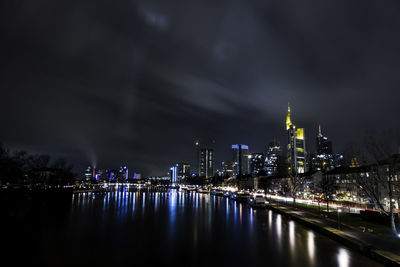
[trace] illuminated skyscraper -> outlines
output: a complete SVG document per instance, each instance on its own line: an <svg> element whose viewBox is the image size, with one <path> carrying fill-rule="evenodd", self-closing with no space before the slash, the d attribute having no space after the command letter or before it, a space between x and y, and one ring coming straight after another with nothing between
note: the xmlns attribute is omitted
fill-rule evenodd
<svg viewBox="0 0 400 267"><path fill-rule="evenodd" d="M234 170L234 174L237 176L249 174L249 154L248 150L249 150L247 145L239 144L234 144L236 145L232 145L233 152Z"/></svg>
<svg viewBox="0 0 400 267"><path fill-rule="evenodd" d="M124 181L128 180L128 178L129 172L127 166L121 166L117 174L117 178L119 182L126 182Z"/></svg>
<svg viewBox="0 0 400 267"><path fill-rule="evenodd" d="M85 179L87 181L91 181L94 177L95 168L91 167L93 166L88 166L85 171L85 175L84 173Z"/></svg>
<svg viewBox="0 0 400 267"><path fill-rule="evenodd" d="M222 166L223 176L232 177L234 174L234 162L230 161L224 161L223 163L222 161Z"/></svg>
<svg viewBox="0 0 400 267"><path fill-rule="evenodd" d="M317 155L321 155L325 154L332 155L332 142L327 140L329 139L327 137L322 135L321 127L319 124L318 129L319 129L319 133L316 139L316 143Z"/></svg>
<svg viewBox="0 0 400 267"><path fill-rule="evenodd" d="M189 177L190 175L190 164L186 163L179 163L175 165L176 169L177 181L180 182L185 179Z"/></svg>
<svg viewBox="0 0 400 267"><path fill-rule="evenodd" d="M186 179L190 176L190 164L186 163L179 163L174 166L170 167L170 171L171 183L174 184L181 182Z"/></svg>
<svg viewBox="0 0 400 267"><path fill-rule="evenodd" d="M287 146L288 169L289 173L302 173L306 172L306 161L305 157L306 153L305 146L305 137L303 128L298 128L291 122L290 111L290 105L288 105L288 111L286 119L286 128L288 135L288 148Z"/></svg>
<svg viewBox="0 0 400 267"><path fill-rule="evenodd" d="M112 169L108 170L106 170L106 179L110 182L115 182L117 180L117 176L118 170Z"/></svg>
<svg viewBox="0 0 400 267"><path fill-rule="evenodd" d="M251 153L249 157L249 170L251 174L255 176L259 174L260 171L264 169L264 154L262 153Z"/></svg>
<svg viewBox="0 0 400 267"><path fill-rule="evenodd" d="M204 177L208 178L213 176L214 154L213 149L205 148L200 148L202 149L198 149L198 175Z"/></svg>
<svg viewBox="0 0 400 267"><path fill-rule="evenodd" d="M323 170L328 171L334 168L336 164L335 163L335 158L332 152L332 142L327 140L329 139L328 138L322 134L321 127L319 124L318 130L318 134L316 138L316 156L313 161L314 169L319 170ZM339 158L340 160L340 155Z"/></svg>
<svg viewBox="0 0 400 267"><path fill-rule="evenodd" d="M177 166L173 166L171 167L170 168L170 180L172 185L175 185L178 181L177 172L179 171L177 170L178 168Z"/></svg>
<svg viewBox="0 0 400 267"><path fill-rule="evenodd" d="M271 141L269 144L265 159L265 163L264 164L267 175L274 175L277 173L278 169L278 157L281 156L281 149L280 142L275 140Z"/></svg>

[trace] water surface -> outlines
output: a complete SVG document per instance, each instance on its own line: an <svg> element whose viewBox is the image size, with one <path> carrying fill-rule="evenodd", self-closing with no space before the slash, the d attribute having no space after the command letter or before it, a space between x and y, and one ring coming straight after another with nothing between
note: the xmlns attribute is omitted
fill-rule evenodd
<svg viewBox="0 0 400 267"><path fill-rule="evenodd" d="M6 223L7 229L2 240L8 244L7 256L16 262L29 259L30 262L53 266L72 266L78 264L106 266L153 265L216 266L337 266L380 266L379 264L360 254L348 249L340 244L270 210L255 210L245 205L226 198L192 192L186 193L173 190L166 192L132 192L123 189L104 195L84 193L70 195L67 200L37 201L29 199L23 208L14 207L9 213ZM27 251L24 258L19 257L18 249Z"/></svg>

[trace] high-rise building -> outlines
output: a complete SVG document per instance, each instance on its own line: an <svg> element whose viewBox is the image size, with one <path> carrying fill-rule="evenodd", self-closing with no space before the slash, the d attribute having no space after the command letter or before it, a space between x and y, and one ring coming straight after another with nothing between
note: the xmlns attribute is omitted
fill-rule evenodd
<svg viewBox="0 0 400 267"><path fill-rule="evenodd" d="M177 176L178 171L178 167L176 166L171 166L170 169L170 178L171 184L176 185L174 184L178 183L178 174Z"/></svg>
<svg viewBox="0 0 400 267"><path fill-rule="evenodd" d="M264 168L264 154L262 153L251 153L249 157L249 170L251 174L255 176L259 174Z"/></svg>
<svg viewBox="0 0 400 267"><path fill-rule="evenodd" d="M128 180L129 171L128 170L127 166L121 166L117 174L117 178L119 182L124 182Z"/></svg>
<svg viewBox="0 0 400 267"><path fill-rule="evenodd" d="M334 160L334 168L338 168L344 166L344 156L341 154L337 153L336 155L335 153Z"/></svg>
<svg viewBox="0 0 400 267"><path fill-rule="evenodd" d="M200 148L202 149L198 149L198 175L204 177L208 178L213 176L214 154L213 149L207 148Z"/></svg>
<svg viewBox="0 0 400 267"><path fill-rule="evenodd" d="M239 144L234 144L233 146L232 144L233 154L234 170L234 174L237 176L249 174L249 150L247 145Z"/></svg>
<svg viewBox="0 0 400 267"><path fill-rule="evenodd" d="M106 170L106 179L110 182L115 182L117 180L117 176L118 170L112 169L108 170Z"/></svg>
<svg viewBox="0 0 400 267"><path fill-rule="evenodd" d="M186 163L179 163L175 165L176 169L177 181L179 182L183 180L188 178L190 175L190 164Z"/></svg>
<svg viewBox="0 0 400 267"><path fill-rule="evenodd" d="M232 161L226 161L222 162L222 172L223 176L232 177L234 174L234 162Z"/></svg>
<svg viewBox="0 0 400 267"><path fill-rule="evenodd" d="M85 171L84 177L85 175L85 181L90 181L94 178L95 172L95 168L91 167L93 166L88 166Z"/></svg>
<svg viewBox="0 0 400 267"><path fill-rule="evenodd" d="M316 143L317 155L327 154L332 155L332 142L327 140L329 139L327 137L322 135L321 126L319 123L319 131L318 135L316 139Z"/></svg>
<svg viewBox="0 0 400 267"><path fill-rule="evenodd" d="M99 169L96 169L94 173L94 177L96 181L100 181L104 180L103 170Z"/></svg>
<svg viewBox="0 0 400 267"><path fill-rule="evenodd" d="M312 159L313 167L316 170L322 170L327 171L333 169L335 166L335 158L332 152L332 142L327 140L329 139L328 138L322 134L321 127L319 124L318 129L318 134L316 138L316 156Z"/></svg>
<svg viewBox="0 0 400 267"><path fill-rule="evenodd" d="M288 135L288 145L287 150L288 170L289 174L302 173L306 173L306 161L305 154L306 156L305 141L304 128L298 128L291 122L290 105L288 105L288 112L286 118L286 128Z"/></svg>
<svg viewBox="0 0 400 267"><path fill-rule="evenodd" d="M269 144L266 155L264 164L267 175L273 175L277 174L278 168L278 158L281 154L281 149L280 142L275 140L269 142Z"/></svg>

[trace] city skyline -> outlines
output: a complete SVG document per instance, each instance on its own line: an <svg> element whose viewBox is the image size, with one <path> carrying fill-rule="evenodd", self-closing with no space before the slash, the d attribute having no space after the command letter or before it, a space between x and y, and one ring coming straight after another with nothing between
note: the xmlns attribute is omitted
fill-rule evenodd
<svg viewBox="0 0 400 267"><path fill-rule="evenodd" d="M196 176L207 178L224 173L225 166L225 162L232 163L233 172L231 176L235 177L250 174L254 176L261 170L265 171L265 176L272 176L277 173L279 166L278 162L281 157L288 165L288 171L295 169L294 173L304 173L316 171L327 171L342 166L344 162L343 151L338 152L333 150L332 141L322 134L321 125L319 122L315 141L312 144L307 146L309 140L313 140L313 138L307 138L305 129L296 127L291 118L291 112L290 103L288 103L285 125L286 125L287 137L286 149L282 150L280 143L276 138L269 140L267 146L261 149L250 149L248 145L238 144L230 145L233 153L233 158L228 156L221 161L216 160L214 152L217 147L213 138L210 143L202 144L198 139L193 143L196 148L195 153L197 157L196 160L190 163L170 163L173 165L168 170L153 176L170 176L172 181L177 181L189 176ZM189 172L181 171L179 180L177 168L182 164L194 167L189 175ZM186 155L182 160L186 161L194 155ZM254 171L254 167L261 164L262 160L262 168L257 167L258 171ZM400 145L397 151L395 147L393 153L400 153ZM297 167L298 163L296 162L300 156L301 166ZM294 149L288 149L295 144ZM93 168L90 165L86 168ZM301 153L298 155L299 148ZM313 148L304 148L309 146Z"/></svg>
<svg viewBox="0 0 400 267"><path fill-rule="evenodd" d="M147 175L163 173L171 164L191 155L188 161L195 162L194 144L195 139L205 143L215 140L217 148L215 152L217 163L230 158L230 144L243 143L260 151L273 139L286 143L281 124L287 102L291 102L296 114L296 124L304 128L310 141L320 122L335 146L335 151L342 151L347 142L352 142L369 130L391 130L398 136L399 95L397 72L400 60L398 50L400 39L394 31L400 26L400 19L397 14L398 4L393 2L379 3L379 13L375 3L363 1L361 13L359 2L346 3L330 1L309 6L296 3L290 5L247 1L213 3L198 1L170 5L162 1L124 1L117 5L97 3L94 10L83 3L34 1L25 4L10 2L2 3L2 38L0 54L2 58L0 86L2 91L0 119L3 126L0 132L0 140L7 147L68 158L74 164L76 172L83 170L90 164L101 166L115 166L126 165ZM307 150L315 146L308 141Z"/></svg>
<svg viewBox="0 0 400 267"><path fill-rule="evenodd" d="M284 157L288 163L291 161L288 157L289 156L287 148L288 140L287 133L282 132L282 136L277 136L265 142L265 145L261 148L251 148L246 145L233 145L222 143L222 149L225 152L222 156L214 153L215 150L221 150L221 144L217 144L214 138L208 138L208 142L203 143L198 139L194 140L191 145L193 146L193 154L184 155L176 162L170 162L166 164L167 168L161 170L157 173L147 174L146 171L144 177L159 176L170 176L172 169L184 162L189 162L188 164L192 166L191 175L204 176L199 173L199 152L202 150L211 150L213 160L210 161L211 167L207 173L206 177L210 177L217 173L223 171L223 163L232 160L232 148L240 146L246 146L246 156L247 164L245 164L248 169L245 174L250 174L250 158L251 154L264 153L263 158L268 152L271 142L282 143L276 140L283 140L283 147L277 155ZM332 149L332 139L328 140L326 136L322 134L321 123L317 123L316 138L312 138L314 131L309 134L305 134L306 130L303 128L296 129L301 131L302 138L308 141L305 142L306 152L304 158L305 163L308 164L306 168L298 173L306 172L310 170L310 165L318 166L318 163L314 162L316 155L317 159L321 149L320 139L329 144L328 152L330 152L332 157L336 154L343 157L343 151L339 151ZM85 164L80 161L77 165L85 167L82 169L74 169L79 179L85 180L86 174L88 168L101 171L111 171L118 173L118 168L129 167L126 160L120 160L119 165L111 165ZM286 131L289 131L290 126L294 125L291 119L291 112L290 103L288 103L286 116L286 120L282 120L282 125L286 124ZM129 179L136 179L137 173L141 177L144 171L139 167L134 169L134 171ZM400 145L393 148L393 153L400 153ZM239 173L235 170L234 174L235 176ZM266 170L266 162L263 169ZM334 157L332 160L332 169ZM319 167L315 170L321 170ZM235 159L231 162L235 163ZM95 178L94 173L92 178ZM247 154L249 157L247 160Z"/></svg>

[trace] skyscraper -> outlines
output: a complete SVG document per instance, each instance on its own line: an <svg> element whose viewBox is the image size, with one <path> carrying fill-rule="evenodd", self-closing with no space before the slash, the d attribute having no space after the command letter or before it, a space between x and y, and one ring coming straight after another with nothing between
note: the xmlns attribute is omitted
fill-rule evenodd
<svg viewBox="0 0 400 267"><path fill-rule="evenodd" d="M234 162L230 161L224 161L223 163L222 161L222 166L223 176L225 176L232 177L234 174Z"/></svg>
<svg viewBox="0 0 400 267"><path fill-rule="evenodd" d="M318 127L319 131L318 135L316 138L316 143L317 155L327 154L332 155L332 142L327 140L329 139L327 137L322 135L321 127L320 123Z"/></svg>
<svg viewBox="0 0 400 267"><path fill-rule="evenodd" d="M255 176L259 174L260 171L264 169L264 154L262 153L251 153L249 157L249 163L250 173Z"/></svg>
<svg viewBox="0 0 400 267"><path fill-rule="evenodd" d="M128 178L129 172L127 166L120 166L119 172L117 174L117 178L119 182L124 182L129 179Z"/></svg>
<svg viewBox="0 0 400 267"><path fill-rule="evenodd" d="M170 180L172 185L174 185L178 182L177 173L177 166L174 166L170 167Z"/></svg>
<svg viewBox="0 0 400 267"><path fill-rule="evenodd" d="M264 164L267 175L274 175L277 173L278 169L278 158L281 154L281 149L280 142L275 140L269 142L269 144L266 155Z"/></svg>
<svg viewBox="0 0 400 267"><path fill-rule="evenodd" d="M177 172L178 176L178 181L184 180L190 176L190 164L186 163L179 163L176 165L178 168Z"/></svg>
<svg viewBox="0 0 400 267"><path fill-rule="evenodd" d="M198 149L198 175L204 177L208 178L213 176L214 154L213 149L207 148L200 148L202 149Z"/></svg>
<svg viewBox="0 0 400 267"><path fill-rule="evenodd" d="M321 127L319 124L318 129L318 134L316 138L316 156L313 161L314 169L319 170L330 170L334 168L335 166L335 161L332 150L332 142L327 140L329 139L328 138L322 134Z"/></svg>
<svg viewBox="0 0 400 267"><path fill-rule="evenodd" d="M95 168L91 167L93 166L88 166L85 171L85 175L84 173L85 179L87 181L91 181L94 177Z"/></svg>
<svg viewBox="0 0 400 267"><path fill-rule="evenodd" d="M186 163L179 163L174 166L170 167L170 171L171 183L174 184L178 183L187 178L190 176L190 164Z"/></svg>
<svg viewBox="0 0 400 267"><path fill-rule="evenodd" d="M306 161L305 157L306 153L305 144L305 137L303 128L298 128L291 122L290 111L290 105L288 105L288 112L286 118L286 128L288 135L288 145L287 150L288 170L290 174L298 173L302 173L306 172Z"/></svg>
<svg viewBox="0 0 400 267"><path fill-rule="evenodd" d="M236 176L244 175L249 174L249 154L248 150L249 150L247 145L239 144L236 144L232 145L233 152L234 172Z"/></svg>

